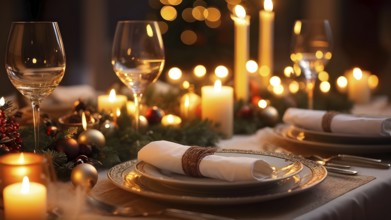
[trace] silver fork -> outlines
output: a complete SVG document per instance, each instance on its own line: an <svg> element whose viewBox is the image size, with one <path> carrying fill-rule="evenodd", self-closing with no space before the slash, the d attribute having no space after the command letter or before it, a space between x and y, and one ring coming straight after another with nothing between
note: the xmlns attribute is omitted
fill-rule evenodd
<svg viewBox="0 0 391 220"><path fill-rule="evenodd" d="M328 161L332 160L335 161L337 160L345 162L350 162L355 164L356 165L367 165L379 168L388 169L391 167L391 164L384 162L380 159L378 159L366 157L351 155L343 154L340 154L327 158Z"/></svg>
<svg viewBox="0 0 391 220"><path fill-rule="evenodd" d="M163 208L150 211L136 209L132 207L118 206L113 205L96 199L88 194L87 198L87 202L91 207L109 214L117 216L134 217L140 217L157 216L162 215L186 219L190 219L199 220L203 219L210 220L233 220L233 218L224 217L205 213L196 212L185 210L169 208Z"/></svg>

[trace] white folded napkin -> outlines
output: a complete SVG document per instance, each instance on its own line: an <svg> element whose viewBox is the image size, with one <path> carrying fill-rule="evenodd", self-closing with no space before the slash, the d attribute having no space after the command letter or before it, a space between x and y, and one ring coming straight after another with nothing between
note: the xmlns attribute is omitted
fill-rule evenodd
<svg viewBox="0 0 391 220"><path fill-rule="evenodd" d="M347 114L341 114L336 114L331 120L330 129L332 133L337 133L352 134L370 136L390 136L391 130L391 118L383 117L363 116ZM310 110L294 108L288 108L283 117L283 121L287 124L291 124L301 128L317 131L324 131L322 125L322 119L326 112L327 111L314 110Z"/></svg>
<svg viewBox="0 0 391 220"><path fill-rule="evenodd" d="M256 180L261 181L266 178L270 177L273 171L272 167L266 162L260 159L245 157L227 157L212 154L204 157L199 164L199 169L202 175L206 177L230 181L245 181ZM158 168L181 174L185 174L182 167L182 157L185 152L191 146L186 146L171 142L165 141L156 141L148 144L141 149L138 153L138 160L151 164Z"/></svg>

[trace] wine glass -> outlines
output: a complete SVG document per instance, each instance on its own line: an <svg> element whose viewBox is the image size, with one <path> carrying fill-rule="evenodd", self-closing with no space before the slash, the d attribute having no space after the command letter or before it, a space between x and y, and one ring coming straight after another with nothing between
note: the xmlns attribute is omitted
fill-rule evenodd
<svg viewBox="0 0 391 220"><path fill-rule="evenodd" d="M66 63L64 48L59 28L57 22L15 22L12 23L8 39L5 57L5 66L9 79L22 95L29 99L32 105L33 114L34 134L35 147L33 152L36 152L39 146L40 106L41 101L46 97L51 94L54 89L58 86L64 75Z"/></svg>
<svg viewBox="0 0 391 220"><path fill-rule="evenodd" d="M143 93L148 85L155 82L161 73L164 65L165 59L163 43L159 27L157 21L119 21L117 24L112 49L112 61L113 70L121 81L132 91L136 108L135 113L135 128L138 133L139 127L140 104L141 102Z"/></svg>
<svg viewBox="0 0 391 220"><path fill-rule="evenodd" d="M313 109L313 95L317 77L319 72L323 71L325 66L332 57L332 45L333 47L331 27L328 20L299 20L294 23L291 53L291 60L302 69L306 80L306 90L308 97L308 109Z"/></svg>

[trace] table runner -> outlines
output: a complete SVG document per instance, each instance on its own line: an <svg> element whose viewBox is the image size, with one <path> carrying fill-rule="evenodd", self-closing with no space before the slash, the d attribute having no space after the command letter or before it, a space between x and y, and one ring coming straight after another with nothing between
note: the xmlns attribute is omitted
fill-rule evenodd
<svg viewBox="0 0 391 220"><path fill-rule="evenodd" d="M147 207L165 207L178 208L214 214L241 219L274 219L291 219L310 211L348 192L375 179L375 177L358 175L359 176L351 176L336 174L330 174L322 183L310 190L294 195L283 198L267 201L255 203L224 206L220 205L210 206L183 205L174 203L168 204L163 201L153 200L142 197L120 189L113 184L104 175L91 192L93 196L100 200L119 205L125 205ZM79 219L85 219L93 217L100 217L92 213L82 213Z"/></svg>

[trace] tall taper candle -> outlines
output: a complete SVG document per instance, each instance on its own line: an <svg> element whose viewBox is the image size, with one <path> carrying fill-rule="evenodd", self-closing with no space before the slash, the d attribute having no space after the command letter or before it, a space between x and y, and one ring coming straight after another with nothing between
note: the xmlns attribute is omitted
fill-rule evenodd
<svg viewBox="0 0 391 220"><path fill-rule="evenodd" d="M241 5L237 5L234 9L235 15L230 16L234 20L235 34L234 60L234 86L236 98L237 100L241 100L248 101L249 95L249 82L246 67L246 63L249 58L249 31L250 17L246 15L245 9Z"/></svg>
<svg viewBox="0 0 391 220"><path fill-rule="evenodd" d="M259 59L259 73L261 77L261 83L262 89L267 89L268 83L269 85L269 80L273 72L273 47L274 39L273 41L274 31L274 18L273 5L272 0L264 0L264 10L261 10L259 14L259 55L258 53Z"/></svg>

